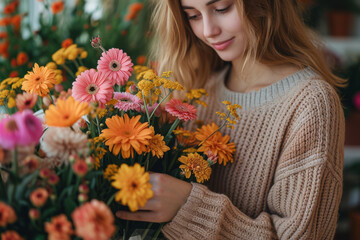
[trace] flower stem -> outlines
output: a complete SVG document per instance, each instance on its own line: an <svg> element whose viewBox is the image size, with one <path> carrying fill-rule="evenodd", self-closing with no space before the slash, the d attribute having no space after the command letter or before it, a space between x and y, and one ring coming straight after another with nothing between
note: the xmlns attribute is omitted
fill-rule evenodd
<svg viewBox="0 0 360 240"><path fill-rule="evenodd" d="M144 106L148 120L149 126L150 124L150 118L148 110L147 105L144 94L143 93L142 91L142 97L144 102Z"/></svg>
<svg viewBox="0 0 360 240"><path fill-rule="evenodd" d="M64 64L60 65L71 75L71 77L75 79L76 78L74 73L73 73L69 67Z"/></svg>
<svg viewBox="0 0 360 240"><path fill-rule="evenodd" d="M18 176L18 158L17 156L18 154L16 146L12 152L12 169L16 177Z"/></svg>
<svg viewBox="0 0 360 240"><path fill-rule="evenodd" d="M160 101L158 105L152 112L150 116L150 120L159 106L160 108L161 103L171 94L174 90L171 89L169 93Z"/></svg>
<svg viewBox="0 0 360 240"><path fill-rule="evenodd" d="M143 234L142 233L141 239L145 239L153 223L151 223L153 222L149 223L146 229Z"/></svg>
<svg viewBox="0 0 360 240"><path fill-rule="evenodd" d="M100 126L99 121L98 115L96 115L96 123L98 131L98 134L101 134Z"/></svg>
<svg viewBox="0 0 360 240"><path fill-rule="evenodd" d="M171 135L173 131L178 125L180 121L180 119L176 119L170 128L164 139L166 143L167 144L170 139Z"/></svg>
<svg viewBox="0 0 360 240"><path fill-rule="evenodd" d="M150 156L150 152L147 154L146 163L145 171L148 171L149 169L149 162Z"/></svg>
<svg viewBox="0 0 360 240"><path fill-rule="evenodd" d="M112 203L115 197L115 194L113 194L109 199L106 204L108 206Z"/></svg>
<svg viewBox="0 0 360 240"><path fill-rule="evenodd" d="M205 142L212 136L217 132L221 130L220 129L224 127L226 123L226 119L225 121L223 121L222 125L216 130L212 133L204 140L200 143L199 144L198 146L200 146ZM228 117L230 113L227 113L229 114L225 117L227 118Z"/></svg>
<svg viewBox="0 0 360 240"><path fill-rule="evenodd" d="M157 231L153 237L152 240L156 240L161 231L161 230L164 225L164 223L161 223Z"/></svg>

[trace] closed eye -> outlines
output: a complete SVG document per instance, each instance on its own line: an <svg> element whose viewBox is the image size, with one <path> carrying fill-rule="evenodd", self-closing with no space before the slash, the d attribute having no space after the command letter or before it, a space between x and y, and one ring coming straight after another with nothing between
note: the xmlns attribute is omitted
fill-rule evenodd
<svg viewBox="0 0 360 240"><path fill-rule="evenodd" d="M224 13L228 11L231 7L233 5L229 5L228 7L221 9L215 9L216 12L220 13Z"/></svg>

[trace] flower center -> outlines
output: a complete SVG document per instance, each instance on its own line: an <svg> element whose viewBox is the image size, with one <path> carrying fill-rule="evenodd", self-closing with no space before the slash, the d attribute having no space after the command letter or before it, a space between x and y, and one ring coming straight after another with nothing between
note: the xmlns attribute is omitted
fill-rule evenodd
<svg viewBox="0 0 360 240"><path fill-rule="evenodd" d="M182 105L178 105L177 107L176 105L176 109L178 109L180 111L185 111L188 109L186 107Z"/></svg>
<svg viewBox="0 0 360 240"><path fill-rule="evenodd" d="M38 77L34 80L38 81L42 78Z"/></svg>
<svg viewBox="0 0 360 240"><path fill-rule="evenodd" d="M132 102L130 99L124 98L119 101L123 102Z"/></svg>
<svg viewBox="0 0 360 240"><path fill-rule="evenodd" d="M121 65L118 61L114 60L110 62L109 65L110 70L115 71L119 71L121 69Z"/></svg>
<svg viewBox="0 0 360 240"><path fill-rule="evenodd" d="M17 124L15 120L12 119L10 120L6 123L5 128L10 131L13 132L17 130L18 130L18 128Z"/></svg>
<svg viewBox="0 0 360 240"><path fill-rule="evenodd" d="M95 84L89 84L86 89L86 91L90 94L95 95L98 91L99 89L97 85Z"/></svg>
<svg viewBox="0 0 360 240"><path fill-rule="evenodd" d="M31 102L31 100L26 100L25 102L25 106L29 106Z"/></svg>

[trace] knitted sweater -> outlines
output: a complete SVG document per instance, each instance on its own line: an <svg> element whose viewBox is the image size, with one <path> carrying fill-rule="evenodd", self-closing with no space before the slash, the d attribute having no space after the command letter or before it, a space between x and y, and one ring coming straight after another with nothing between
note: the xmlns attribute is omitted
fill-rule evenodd
<svg viewBox="0 0 360 240"><path fill-rule="evenodd" d="M237 93L226 88L224 81L225 70L209 81L216 84L216 97L210 98L206 109L199 108L198 118L219 123L214 112L223 109L221 101L225 100L241 105L240 120L233 130L226 128L223 133L228 134L237 147L233 163L229 163L225 166L216 165L207 187L193 182L190 196L171 222L165 225L162 231L168 239L199 239L203 240L218 239L330 239L334 237L338 215L338 209L342 193L342 177L344 146L344 119L341 104L334 89L308 68L300 71L260 90L248 93Z"/></svg>

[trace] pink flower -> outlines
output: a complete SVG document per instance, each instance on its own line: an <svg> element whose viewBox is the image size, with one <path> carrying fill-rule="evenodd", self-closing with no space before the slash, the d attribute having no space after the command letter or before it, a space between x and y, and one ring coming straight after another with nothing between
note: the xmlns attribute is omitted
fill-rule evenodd
<svg viewBox="0 0 360 240"><path fill-rule="evenodd" d="M85 240L107 240L114 234L115 230L114 221L114 217L112 213L108 207L102 202L94 199L90 202L86 203L74 210L72 214L72 218L75 226L76 235L83 238Z"/></svg>
<svg viewBox="0 0 360 240"><path fill-rule="evenodd" d="M30 109L35 106L36 103L38 99L38 96L35 94L30 93L26 92L22 93L24 94L17 94L16 98L16 102L17 108L21 111L25 109Z"/></svg>
<svg viewBox="0 0 360 240"><path fill-rule="evenodd" d="M142 101L136 96L131 94L132 93L124 92L115 92L114 95L114 99L118 100L118 101L114 106L114 107L124 111L134 110L139 112L141 109L141 105Z"/></svg>
<svg viewBox="0 0 360 240"><path fill-rule="evenodd" d="M11 224L15 222L17 220L17 216L16 216L15 212L12 207L2 202L0 202L0 227L5 227L8 225L6 224Z"/></svg>
<svg viewBox="0 0 360 240"><path fill-rule="evenodd" d="M69 222L65 214L61 214L59 215L51 218L51 222L46 222L45 225L45 231L49 234L48 239L53 240L70 240L73 233L72 225L70 221Z"/></svg>
<svg viewBox="0 0 360 240"><path fill-rule="evenodd" d="M353 102L354 100L354 104L357 110L360 110L360 92L357 92L354 97Z"/></svg>
<svg viewBox="0 0 360 240"><path fill-rule="evenodd" d="M98 61L98 65L97 67L98 71L103 72L118 85L125 85L131 75L133 63L131 61L130 57L125 53L121 50L114 48L107 50L107 52L102 52L102 57Z"/></svg>
<svg viewBox="0 0 360 240"><path fill-rule="evenodd" d="M187 103L183 103L181 100L177 99L172 99L166 104L165 109L165 110L173 116L185 121L192 120L196 119L197 115L197 110L194 106Z"/></svg>
<svg viewBox="0 0 360 240"><path fill-rule="evenodd" d="M29 211L29 215L30 219L36 220L37 219L40 217L40 213L38 209L34 208L31 208Z"/></svg>
<svg viewBox="0 0 360 240"><path fill-rule="evenodd" d="M30 200L35 207L41 207L45 204L47 200L49 195L48 191L44 188L37 188L37 189L33 191L30 195Z"/></svg>
<svg viewBox="0 0 360 240"><path fill-rule="evenodd" d="M6 117L0 121L0 146L6 149L12 149L18 145L26 146L35 143L36 145L39 141L42 134L43 127L42 126L41 120L34 116L31 110L25 110L22 112L18 112L11 116Z"/></svg>
<svg viewBox="0 0 360 240"><path fill-rule="evenodd" d="M77 160L73 165L73 170L75 174L81 177L85 176L88 171L88 166L84 160Z"/></svg>
<svg viewBox="0 0 360 240"><path fill-rule="evenodd" d="M82 102L98 102L102 108L112 97L113 93L113 84L114 86L113 80L107 77L106 73L98 72L94 69L90 69L83 72L77 77L75 82L73 82L72 95L75 100Z"/></svg>
<svg viewBox="0 0 360 240"><path fill-rule="evenodd" d="M16 232L12 230L9 230L1 234L1 240L24 240L24 238L23 238Z"/></svg>

